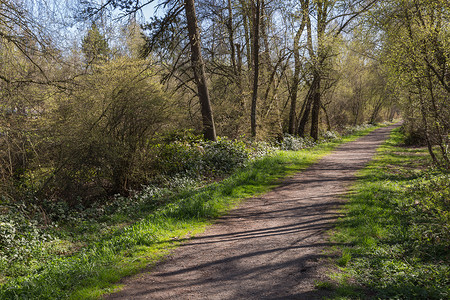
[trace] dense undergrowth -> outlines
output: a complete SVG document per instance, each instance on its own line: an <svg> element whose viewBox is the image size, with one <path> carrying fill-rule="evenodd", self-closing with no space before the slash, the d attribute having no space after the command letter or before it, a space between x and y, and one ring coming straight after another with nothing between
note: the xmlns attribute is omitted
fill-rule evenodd
<svg viewBox="0 0 450 300"><path fill-rule="evenodd" d="M321 286L334 287L336 291L335 299L450 299L450 174L448 170L430 168L430 160L425 148L415 148L403 146L404 137L399 130L395 130L388 141L380 148L377 156L359 175L359 179L346 207L346 217L342 218L333 237L334 242L345 245L338 249L342 254L336 262L340 271L332 275L335 283L326 284L322 283Z"/></svg>
<svg viewBox="0 0 450 300"><path fill-rule="evenodd" d="M246 143L224 139L212 143L190 138L163 147L166 152L161 161L161 173L146 186L129 197L117 195L107 200L98 201L88 206L71 206L64 202L47 201L9 202L0 202L0 299L94 299L113 288L112 284L122 277L134 273L164 255L184 239L199 232L214 218L224 213L241 199L267 191L282 177L305 168L340 143L348 141L371 131L375 127L363 126L355 133L353 128L349 130L353 135L342 138L334 133L328 133L317 143L310 140L287 136L282 142L272 145L261 143ZM282 151L278 149L300 151Z"/></svg>

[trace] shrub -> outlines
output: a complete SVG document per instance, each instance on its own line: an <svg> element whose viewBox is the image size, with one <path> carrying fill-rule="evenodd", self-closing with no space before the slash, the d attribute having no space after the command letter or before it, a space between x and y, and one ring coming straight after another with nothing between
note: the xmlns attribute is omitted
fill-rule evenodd
<svg viewBox="0 0 450 300"><path fill-rule="evenodd" d="M283 139L279 145L280 150L286 150L297 151L306 148L311 147L315 145L315 143L313 139L309 137L303 137L305 138L295 136L288 134L283 135Z"/></svg>
<svg viewBox="0 0 450 300"><path fill-rule="evenodd" d="M254 160L268 156L272 155L278 148L274 146L267 142L255 141L248 141L246 145L247 149L249 149L250 153L250 160Z"/></svg>
<svg viewBox="0 0 450 300"><path fill-rule="evenodd" d="M359 131L362 131L366 129L371 128L375 125L371 124L359 124L361 125L351 126L346 126L344 129L343 135L350 135L355 133Z"/></svg>
<svg viewBox="0 0 450 300"><path fill-rule="evenodd" d="M204 163L207 170L206 171L213 174L227 174L236 169L245 165L248 161L250 157L250 151L246 147L244 143L236 140L230 140L226 138L219 138L216 142L203 142L204 154Z"/></svg>
<svg viewBox="0 0 450 300"><path fill-rule="evenodd" d="M183 141L177 141L169 143L163 144L158 144L153 147L154 159L152 167L152 170L154 177L159 175L170 176L182 173L186 173L195 177L198 177L203 171L202 156L204 155L204 151L200 144L195 143L191 144Z"/></svg>
<svg viewBox="0 0 450 300"><path fill-rule="evenodd" d="M425 131L421 128L415 127L410 125L406 126L404 124L401 128L401 130L404 135L404 144L408 146L424 146L427 144L426 139Z"/></svg>
<svg viewBox="0 0 450 300"><path fill-rule="evenodd" d="M155 147L156 159L153 167L155 174L161 174L167 176L178 176L179 178L186 177L201 178L206 176L227 174L235 169L244 165L250 159L250 152L244 143L234 140L230 140L226 138L218 138L217 142L205 141L193 137L188 134L187 138L181 138L178 136L175 141L165 144L157 144Z"/></svg>
<svg viewBox="0 0 450 300"><path fill-rule="evenodd" d="M60 96L50 107L55 107L48 113L49 135L46 140L49 148L46 167L49 171L44 185L41 189L44 197L65 199L72 205L78 204L82 198L85 205L98 197L118 193L126 193L132 187L136 187L146 179L148 160L152 155L148 142L168 119L168 107L171 101L164 92L155 75L149 69L143 70L139 63L123 59L97 67L95 72L79 78L77 83L79 86L73 94Z"/></svg>
<svg viewBox="0 0 450 300"><path fill-rule="evenodd" d="M341 139L341 137L338 132L332 131L326 131L320 136L320 140L324 142L328 142L330 141L337 140Z"/></svg>

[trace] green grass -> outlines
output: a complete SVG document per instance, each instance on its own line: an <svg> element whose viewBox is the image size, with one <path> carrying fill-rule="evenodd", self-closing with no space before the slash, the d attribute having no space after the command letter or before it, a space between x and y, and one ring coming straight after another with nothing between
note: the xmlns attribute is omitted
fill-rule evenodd
<svg viewBox="0 0 450 300"><path fill-rule="evenodd" d="M280 179L304 169L332 150L339 144L353 140L368 133L375 128L371 128L334 142L320 144L313 148L295 152L291 151L279 151L275 155L258 160L221 182L210 184L202 188L188 190L156 201L149 196L149 203L145 203L141 206L135 220L128 219L123 215L112 216L108 221L109 225L105 227L98 224L79 224L74 231L69 228L54 229L60 233L61 240L54 243L52 250L54 255L42 255L43 261L37 262L29 274L6 279L0 287L0 299L97 299L103 294L118 290L121 287L116 284L120 278L134 274L163 258L181 242L201 232L216 218L238 204L243 199L266 192L278 184Z"/></svg>
<svg viewBox="0 0 450 300"><path fill-rule="evenodd" d="M403 135L396 129L388 141L379 149L376 158L363 170L359 173L359 180L354 187L344 211L345 215L339 222L332 234L332 241L342 246L335 249L341 255L335 261L338 271L330 275L330 280L333 284L335 292L334 299L450 299L450 293L450 174L446 171L428 168L429 161L426 149L401 147Z"/></svg>

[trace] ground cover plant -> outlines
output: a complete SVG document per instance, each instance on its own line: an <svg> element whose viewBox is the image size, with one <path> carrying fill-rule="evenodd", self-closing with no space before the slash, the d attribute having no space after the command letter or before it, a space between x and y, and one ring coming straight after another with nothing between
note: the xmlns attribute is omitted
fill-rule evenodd
<svg viewBox="0 0 450 300"><path fill-rule="evenodd" d="M346 216L341 219L336 230L332 236L333 241L344 245L337 250L341 253L336 262L339 271L331 275L331 281L326 284L320 282L318 286L335 289L335 299L448 299L450 295L450 176L449 170L430 167L430 159L426 154L426 148L404 146L404 137L400 130L395 130L388 141L380 148L376 157L359 175L359 180L350 196L345 209Z"/></svg>
<svg viewBox="0 0 450 300"><path fill-rule="evenodd" d="M3 203L0 227L2 231L0 266L0 299L95 299L114 288L113 283L122 277L134 273L165 255L181 241L203 230L211 221L244 198L267 191L282 177L305 168L339 144L356 138L367 133L376 127L371 127L350 136L340 138L330 133L319 143L312 143L300 151L281 151L272 146L252 143L246 146L242 143L225 140L203 145L202 150L192 145L181 149L196 149L212 160L205 167L210 174L212 169L221 176L211 182L200 180L197 173L190 171L198 169L200 158L192 169L182 165L162 176L130 197L117 196L105 202L100 202L89 207L71 207L63 202L49 202L39 206ZM178 149L174 154L178 163L187 154ZM236 154L226 156L224 152ZM289 144L295 138L291 136ZM218 162L223 156L223 163ZM192 165L192 160L185 161ZM278 143L277 148L284 147ZM224 169L218 166L229 166ZM242 158L245 153L247 158Z"/></svg>

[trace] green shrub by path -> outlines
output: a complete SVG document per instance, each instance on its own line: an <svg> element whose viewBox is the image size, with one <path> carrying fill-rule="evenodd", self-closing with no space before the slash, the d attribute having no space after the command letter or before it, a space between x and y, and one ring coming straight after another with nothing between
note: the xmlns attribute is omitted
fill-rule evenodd
<svg viewBox="0 0 450 300"><path fill-rule="evenodd" d="M228 174L237 168L244 166L250 160L251 152L242 141L231 140L226 138L220 138L216 141L205 141L199 138L194 139L190 133L185 137L175 137L169 136L165 141L154 146L153 150L156 154L152 169L165 176L172 176L182 174L196 178L200 178Z"/></svg>
<svg viewBox="0 0 450 300"><path fill-rule="evenodd" d="M48 241L36 240L41 251L39 255L28 255L30 268L27 273L13 272L1 279L0 299L96 299L102 294L114 290L114 284L120 278L134 273L161 258L181 241L202 231L211 219L223 214L241 200L269 190L283 177L303 169L330 151L340 143L349 141L367 133L376 128L372 128L358 134L297 152L291 151L279 151L249 163L224 180L201 187L186 187L173 190L163 187L147 187L133 198L118 197L108 206L93 207L74 211L62 206L54 209L64 215L62 226L53 228ZM239 156L232 159L233 163L240 160ZM222 152L221 146L213 151ZM225 149L230 146L225 140ZM226 166L228 158L223 158Z"/></svg>
<svg viewBox="0 0 450 300"><path fill-rule="evenodd" d="M402 147L403 137L399 130L395 130L388 141L380 148L376 157L359 175L359 179L351 195L345 209L346 216L340 220L332 238L335 243L347 245L338 248L342 254L336 263L340 271L330 276L336 280L336 299L450 299L450 174L446 171L428 168L429 160L425 149Z"/></svg>

